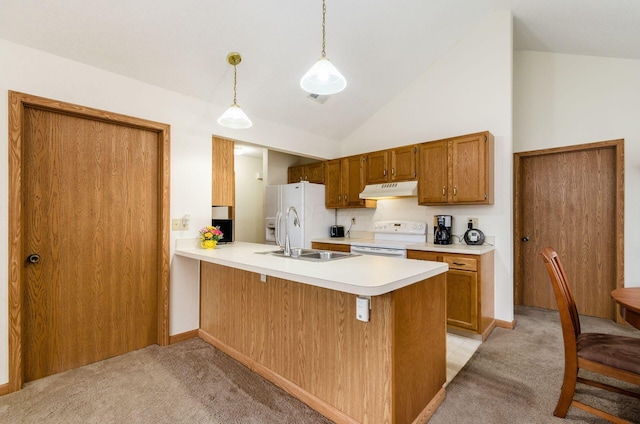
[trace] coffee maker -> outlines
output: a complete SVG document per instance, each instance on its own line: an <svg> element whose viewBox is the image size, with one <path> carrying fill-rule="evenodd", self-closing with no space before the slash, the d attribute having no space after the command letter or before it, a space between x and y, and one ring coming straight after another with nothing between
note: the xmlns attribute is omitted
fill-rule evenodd
<svg viewBox="0 0 640 424"><path fill-rule="evenodd" d="M452 243L452 215L434 215L434 244L439 244L443 245Z"/></svg>

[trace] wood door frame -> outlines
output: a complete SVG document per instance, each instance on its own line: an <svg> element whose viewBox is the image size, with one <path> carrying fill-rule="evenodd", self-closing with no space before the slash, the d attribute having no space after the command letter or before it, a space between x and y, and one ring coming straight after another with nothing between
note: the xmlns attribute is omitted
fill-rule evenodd
<svg viewBox="0 0 640 424"><path fill-rule="evenodd" d="M616 186L615 193L615 231L616 237L614 257L615 281L616 288L624 287L624 139L611 140L599 142L522 152L514 153L514 236L513 240L514 258L514 304L518 304L518 300L521 296L522 286L522 271L520 267L520 260L521 250L519 240L522 230L522 217L519 212L523 203L521 186L522 182L522 162L524 158L560 153L574 152L606 148L613 148L615 152L615 182ZM624 321L620 315L616 313L616 320L619 324Z"/></svg>
<svg viewBox="0 0 640 424"><path fill-rule="evenodd" d="M23 384L22 319L22 307L23 285L21 269L24 261L22 257L22 203L23 199L22 166L24 112L25 108L35 108L73 116L151 131L157 133L158 149L158 207L157 214L158 220L157 267L158 287L158 328L157 343L161 346L169 345L169 314L170 218L169 186L170 182L170 125L44 98L9 90L9 214L8 218L9 230L8 250L9 254L9 372L8 393L20 390Z"/></svg>

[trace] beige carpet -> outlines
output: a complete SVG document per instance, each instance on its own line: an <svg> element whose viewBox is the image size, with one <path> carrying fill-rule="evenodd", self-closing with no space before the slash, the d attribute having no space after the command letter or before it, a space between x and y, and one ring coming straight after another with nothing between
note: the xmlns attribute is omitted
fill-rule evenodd
<svg viewBox="0 0 640 424"><path fill-rule="evenodd" d="M164 348L152 346L127 354L27 383L21 391L0 397L0 423L36 423L51 424L90 423L256 423L331 423L327 419L200 339L194 339Z"/></svg>
<svg viewBox="0 0 640 424"><path fill-rule="evenodd" d="M564 361L562 334L558 312L530 307L516 307L516 328L512 330L496 328L491 335L478 349L471 359L447 387L446 400L431 420L429 424L455 424L459 423L490 424L512 423L525 424L548 424L605 423L609 422L575 408L570 408L565 420L553 416L563 379ZM634 423L640 423L640 400L577 384L576 397L584 402L621 416ZM629 326L620 326L609 320L581 316L582 332L616 333L632 337L640 337L640 331ZM607 381L638 391L637 387L616 383L616 379ZM603 380L592 374L588 375L593 378Z"/></svg>
<svg viewBox="0 0 640 424"><path fill-rule="evenodd" d="M44 424L81 423L243 423L311 423L326 424L330 421L201 340L194 339L164 348L153 346L118 357L28 383L21 391L0 398L0 423L40 423ZM563 360L561 333L557 312L530 308L516 308L517 328L511 331L497 328L447 387L447 397L432 419L431 424L572 423L605 423L572 407L566 421L552 416L562 380ZM633 422L640 423L640 401L580 386L579 395L613 412L617 411ZM619 326L610 321L583 317L583 331L615 332L640 338L640 331Z"/></svg>

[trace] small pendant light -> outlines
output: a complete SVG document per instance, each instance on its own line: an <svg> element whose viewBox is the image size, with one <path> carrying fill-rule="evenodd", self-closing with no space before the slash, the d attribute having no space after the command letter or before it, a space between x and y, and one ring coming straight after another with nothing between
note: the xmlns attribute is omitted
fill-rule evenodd
<svg viewBox="0 0 640 424"><path fill-rule="evenodd" d="M241 62L241 55L236 52L232 52L227 55L227 62L234 66L234 81L233 90L234 94L233 103L218 119L217 122L221 125L228 128L239 129L248 128L252 126L252 122L242 110L237 103L236 93L237 79L237 70L236 66Z"/></svg>
<svg viewBox="0 0 640 424"><path fill-rule="evenodd" d="M302 78L299 85L306 91L312 94L325 95L329 95L337 93L343 90L346 86L346 80L344 77L330 61L326 56L325 47L325 39L326 33L325 28L326 6L325 0L323 0L322 21L322 56Z"/></svg>

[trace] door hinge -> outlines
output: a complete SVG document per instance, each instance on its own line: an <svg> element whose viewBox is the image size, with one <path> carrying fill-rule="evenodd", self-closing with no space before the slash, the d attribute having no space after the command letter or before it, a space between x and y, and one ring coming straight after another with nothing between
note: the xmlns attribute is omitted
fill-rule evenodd
<svg viewBox="0 0 640 424"><path fill-rule="evenodd" d="M488 136L484 135L484 142L487 142L487 137Z"/></svg>
<svg viewBox="0 0 640 424"><path fill-rule="evenodd" d="M488 197L487 193L484 194L484 199L486 200Z"/></svg>

